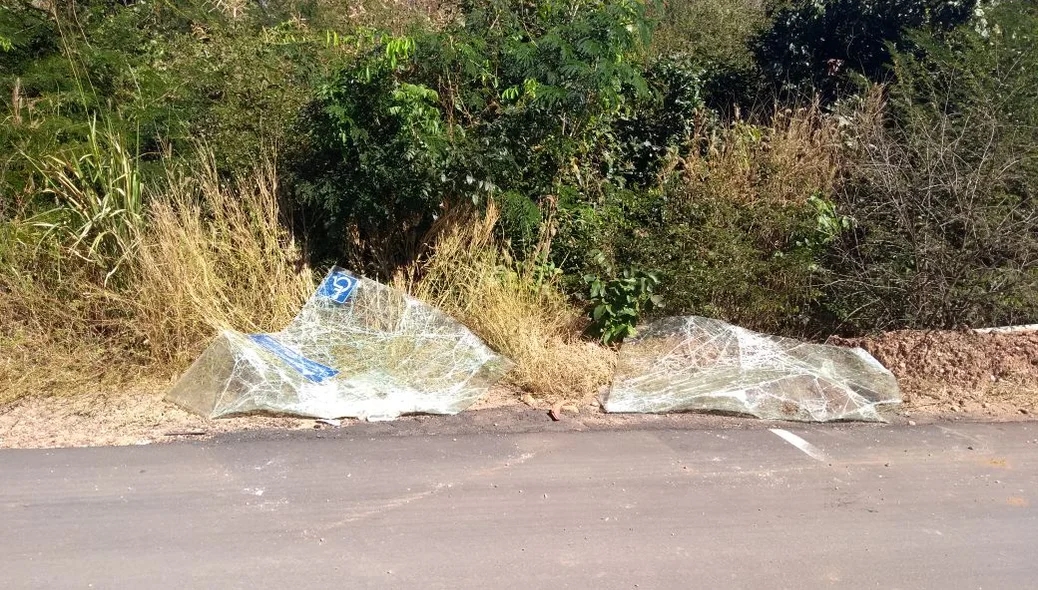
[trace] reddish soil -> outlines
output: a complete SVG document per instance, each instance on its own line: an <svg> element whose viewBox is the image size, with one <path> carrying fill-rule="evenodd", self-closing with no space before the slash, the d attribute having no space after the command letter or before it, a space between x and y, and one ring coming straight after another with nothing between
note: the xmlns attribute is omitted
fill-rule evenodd
<svg viewBox="0 0 1038 590"><path fill-rule="evenodd" d="M971 331L924 331L902 330L869 337L848 339L832 337L830 344L862 347L894 373L898 380L905 398L904 409L907 413L965 413L1000 418L1022 418L1038 412L1038 332L982 333Z"/></svg>

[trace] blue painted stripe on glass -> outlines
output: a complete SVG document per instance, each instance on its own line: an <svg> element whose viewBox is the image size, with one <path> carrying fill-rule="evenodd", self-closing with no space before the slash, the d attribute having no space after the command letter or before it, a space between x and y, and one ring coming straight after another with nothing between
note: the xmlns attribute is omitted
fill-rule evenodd
<svg viewBox="0 0 1038 590"><path fill-rule="evenodd" d="M249 338L269 351L295 369L306 378L314 382L319 383L338 374L338 371L322 364L318 363L303 356L299 353L287 347L268 334L251 334Z"/></svg>

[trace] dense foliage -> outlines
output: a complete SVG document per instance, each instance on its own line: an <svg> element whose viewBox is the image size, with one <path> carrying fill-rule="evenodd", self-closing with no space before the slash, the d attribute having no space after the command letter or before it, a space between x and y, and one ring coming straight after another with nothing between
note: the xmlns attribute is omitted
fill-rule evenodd
<svg viewBox="0 0 1038 590"><path fill-rule="evenodd" d="M362 54L323 84L303 120L309 145L299 156L297 195L318 220L309 227L329 249L320 254L353 257L353 263L372 262L371 271L386 273L415 255L421 239L436 217L463 203L480 204L493 197L501 200L509 235L522 245L536 239L543 204L570 186L585 191L584 181L616 173L614 126L619 119L632 113L632 102L648 91L639 60L648 41L650 27L645 4L636 0L545 1L532 4L510 0L484 0L465 5L465 18L438 30L400 37L377 34L361 40Z"/></svg>
<svg viewBox="0 0 1038 590"><path fill-rule="evenodd" d="M905 325L913 327L1028 323L1038 317L1038 112L1038 6L1008 4L988 10L983 20L957 29L940 43L920 36L915 39L925 54L901 53L894 56L899 83L890 89L889 122L878 129L864 128L841 199L859 224L844 236L828 264L835 275L832 299L843 307L839 311L859 329Z"/></svg>
<svg viewBox="0 0 1038 590"><path fill-rule="evenodd" d="M667 313L703 313L764 330L803 335L902 326L927 327L1037 321L1038 143L1038 20L1029 1L758 0L462 0L455 2L364 0L346 7L330 0L2 0L0 12L0 236L80 235L112 249L123 223L136 223L149 200L203 151L224 183L252 169L262 153L277 152L282 177L279 196L293 215L266 221L291 228L316 265L338 262L386 280L424 255L437 232L493 202L501 215L497 236L514 262L559 273L573 300L587 309L595 336L620 341L662 299ZM0 262L13 269L10 244L0 243Z"/></svg>

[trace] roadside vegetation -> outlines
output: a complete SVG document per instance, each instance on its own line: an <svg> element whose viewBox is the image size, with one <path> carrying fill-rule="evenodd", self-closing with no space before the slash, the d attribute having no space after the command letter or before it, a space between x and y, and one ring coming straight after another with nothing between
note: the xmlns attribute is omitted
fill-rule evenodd
<svg viewBox="0 0 1038 590"><path fill-rule="evenodd" d="M1024 0L880 0L463 0L457 1L335 0L2 0L0 15L0 404L27 395L111 389L180 373L220 328L276 330L290 319L332 263L398 286L452 314L517 364L508 379L522 391L551 400L579 398L609 382L616 346L655 314L699 314L768 332L818 340L892 330L1038 323L1038 8Z"/></svg>

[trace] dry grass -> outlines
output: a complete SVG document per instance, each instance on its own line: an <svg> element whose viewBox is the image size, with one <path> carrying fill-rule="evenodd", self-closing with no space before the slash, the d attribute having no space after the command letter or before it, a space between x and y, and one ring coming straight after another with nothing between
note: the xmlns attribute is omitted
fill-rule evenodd
<svg viewBox="0 0 1038 590"><path fill-rule="evenodd" d="M0 334L0 411L8 403L30 394L67 393L78 393L115 385L140 377L140 369L132 365L128 371L126 363L113 363L113 355L102 347L86 342L69 342L62 333L55 336L27 330L23 323L12 320L5 322Z"/></svg>
<svg viewBox="0 0 1038 590"><path fill-rule="evenodd" d="M61 394L121 388L140 380L171 377L193 360L219 328L254 332L276 330L290 320L314 288L313 276L280 220L276 169L267 163L243 182L230 186L219 183L211 158L201 158L190 176L171 170L167 187L151 198L125 249L86 260L61 239L76 232L37 232L25 219L2 226L11 246L0 252L5 272L0 279L0 311L7 319L0 328L0 404L30 393ZM616 357L612 351L581 339L582 318L550 280L538 281L533 265L510 261L493 239L497 215L493 207L486 216L458 215L444 223L430 255L410 269L400 286L457 318L517 364L507 379L515 386L549 400L588 398L609 380ZM119 263L115 274L104 262Z"/></svg>
<svg viewBox="0 0 1038 590"><path fill-rule="evenodd" d="M538 281L532 265L515 263L506 256L494 239L494 227L499 217L492 206L484 216L460 215L450 220L440 232L431 253L425 260L411 268L408 276L398 278L396 285L463 322L493 348L513 360L516 365L506 377L509 382L525 391L550 401L562 399L586 399L610 380L615 360L613 351L581 338L582 316L566 300L551 280Z"/></svg>
<svg viewBox="0 0 1038 590"><path fill-rule="evenodd" d="M702 192L717 195L741 204L770 203L784 205L805 203L806 199L816 193L831 194L838 175L841 152L841 138L837 119L823 113L817 103L803 108L778 110L771 115L768 125L758 125L741 119L707 132L701 132L692 140L695 147L675 163L684 173L687 183L700 186Z"/></svg>
<svg viewBox="0 0 1038 590"><path fill-rule="evenodd" d="M132 227L133 236L121 250L84 258L75 227L42 230L33 218L16 219L0 226L0 312L6 320L0 325L0 404L28 394L69 394L121 386L144 378L166 378L184 368L222 327L259 331L279 328L293 316L313 288L313 278L292 241L279 223L276 172L270 164L259 167L251 177L233 187L219 184L210 158L202 158L191 179L171 172L170 183Z"/></svg>
<svg viewBox="0 0 1038 590"><path fill-rule="evenodd" d="M194 178L179 177L173 181L164 195L151 205L147 234L142 239L132 294L135 301L135 328L150 351L152 361L182 364L194 358L216 329L230 328L252 333L279 329L291 320L315 287L312 275L304 263L301 251L280 224L276 170L268 161L256 169L251 177L232 188L220 185L212 159L207 159Z"/></svg>

